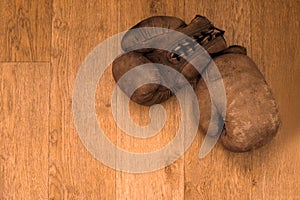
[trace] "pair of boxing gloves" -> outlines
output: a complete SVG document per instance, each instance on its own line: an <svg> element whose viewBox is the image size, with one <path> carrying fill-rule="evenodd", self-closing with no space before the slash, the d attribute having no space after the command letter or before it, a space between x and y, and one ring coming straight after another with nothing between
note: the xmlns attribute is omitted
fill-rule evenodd
<svg viewBox="0 0 300 200"><path fill-rule="evenodd" d="M204 16L197 15L189 25L179 18L166 16L159 16L151 17L140 22L131 28L124 36L121 41L122 49L126 52L113 62L112 69L113 76L118 85L124 93L128 95L133 101L139 104L149 106L154 104L158 104L168 99L177 91L186 86L187 83L191 84L194 89L197 96L201 114L200 118L199 127L202 131L207 132L212 114L222 117L226 115L224 128L222 126L221 143L229 150L239 152L248 151L262 146L270 141L277 133L280 123L278 108L270 88L254 62L246 55L246 48L239 46L227 46L224 36L224 31L217 28ZM209 59L213 59L221 75L226 94L226 111L225 115L221 110L211 108L216 102L211 98L207 86L199 74L205 74L211 70ZM207 52L200 55L193 55L200 57L200 64L196 66L190 62L186 55L195 50L195 41ZM187 82L178 82L176 77L173 77L163 69L158 64L169 66L184 76ZM147 65L147 71L139 70L135 76L123 81L119 81L125 74L136 67L145 64ZM173 30L186 36L183 41L169 30ZM160 49L154 48L150 48L152 44L159 43ZM149 84L138 85L144 80L148 80ZM168 82L169 87L165 86L164 82ZM205 55L212 56L206 60ZM130 91L134 87L134 92ZM148 48L139 48L144 46ZM130 30L138 30L133 32Z"/></svg>

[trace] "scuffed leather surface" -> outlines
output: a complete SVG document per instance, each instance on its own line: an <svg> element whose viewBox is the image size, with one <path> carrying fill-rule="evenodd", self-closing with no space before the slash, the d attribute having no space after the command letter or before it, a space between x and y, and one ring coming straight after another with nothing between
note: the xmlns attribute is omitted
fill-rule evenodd
<svg viewBox="0 0 300 200"><path fill-rule="evenodd" d="M160 36L168 34L168 29L175 30L185 34L197 41L202 46L212 55L221 51L227 47L224 37L223 38L224 31L218 29L205 17L198 15L188 25L182 20L176 17L162 16L157 16L148 18L140 22L130 29L134 29L144 27L156 27L167 28L159 32L154 28L155 34L150 30L151 34L144 31L140 31L134 34L129 30L122 39L121 44L123 49L126 53L115 60L112 68L113 76L116 82L127 72L136 66L146 63L153 63L150 70L145 73L141 73L129 82L125 83L135 85L139 80L145 78L159 80L159 82L163 82L167 78L171 78L160 72L155 63L159 63L171 67L184 75L189 82L194 87L199 77L199 70L201 71L206 67L208 63L201 64L201 69L196 70L193 66L179 55L190 49L181 47L177 47L179 41L172 41L173 38L169 38L165 45L173 45L175 49L178 49L178 54L172 54L166 51L158 49L140 49L132 51L143 44L150 44L158 41L162 44L163 40L159 40ZM161 103L169 98L174 94L167 88L158 84L147 84L137 89L131 97L132 100L143 105L151 105ZM122 84L118 86L129 96L126 88L128 85ZM173 88L177 90L184 86L184 84L175 84Z"/></svg>

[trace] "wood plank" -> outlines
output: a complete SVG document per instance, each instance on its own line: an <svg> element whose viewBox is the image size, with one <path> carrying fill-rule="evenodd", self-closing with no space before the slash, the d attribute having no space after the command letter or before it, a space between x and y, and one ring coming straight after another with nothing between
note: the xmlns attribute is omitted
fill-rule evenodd
<svg viewBox="0 0 300 200"><path fill-rule="evenodd" d="M183 156L174 163L160 170L149 173L137 174L133 174L122 172L117 172L116 179L116 199L184 199L184 172L183 174L184 167ZM119 6L119 21L118 25L119 31L125 31L143 19L151 16L160 15L164 15L175 16L180 18L184 18L184 2L179 0L169 0L165 1L159 0L148 0L146 1L140 0L138 1L120 1ZM180 122L180 109L175 98L165 103L162 104L166 110L167 120L164 128L156 135L150 138L144 139L137 139L129 136L118 128L117 139L117 146L123 148L130 152L140 152L145 153L154 151L164 147L174 136ZM151 122L148 116L149 108L138 105L132 102L130 105L131 118L139 125L145 125Z"/></svg>
<svg viewBox="0 0 300 200"><path fill-rule="evenodd" d="M30 63L18 64L1 63L0 66L0 150L0 199L48 199L48 189L47 185L48 175L48 132L49 96L49 82L50 64L34 64Z"/></svg>
<svg viewBox="0 0 300 200"><path fill-rule="evenodd" d="M224 149L220 143L217 144L209 155L203 159L198 159L198 152L203 141L204 137L204 133L200 132L189 151L185 155L185 199L251 199L251 190L252 184L251 180L252 162L252 154L250 153L238 154L229 152ZM187 21L192 19L197 14L203 15L213 22L214 25L219 28L225 30L225 36L228 45L238 44L245 46L251 55L250 30L250 5L248 1L236 1L232 0L222 1L215 0L211 1L204 1L193 0L185 2L185 16ZM200 118L201 116L201 109L200 111Z"/></svg>
<svg viewBox="0 0 300 200"><path fill-rule="evenodd" d="M53 1L41 0L5 0L0 2L0 11L1 15L0 20L0 61L4 62L15 61L13 62L36 61L50 61L51 28L52 2Z"/></svg>
<svg viewBox="0 0 300 200"><path fill-rule="evenodd" d="M297 199L300 195L300 176L298 172L300 165L300 127L298 121L300 114L299 94L300 80L299 34L300 0L241 1L229 0L224 1L188 0L184 1L178 0L101 1L95 0L90 1L56 0L52 1L2 0L0 4L0 182L0 199L194 199ZM225 30L228 44L238 44L246 46L249 54L258 65L269 83L278 102L282 123L278 136L269 144L262 148L253 152L239 154L227 152L219 143L205 159L198 159L198 151L204 137L204 133L199 133L189 151L173 164L158 171L142 174L133 174L115 171L98 161L85 149L76 132L72 114L72 96L75 77L82 62L96 45L119 31L124 31L144 18L154 15L173 15L184 19L188 23L196 14L207 16L218 27ZM166 108L167 120L166 125L160 133L146 140L131 137L119 129L111 114L111 96L115 83L112 77L110 66L98 84L95 101L95 106L99 124L103 129L109 139L117 146L132 152L149 152L165 146L174 136L180 122L180 109L174 97L162 105ZM149 109L130 102L131 117L137 124L144 125L150 122L148 115Z"/></svg>
<svg viewBox="0 0 300 200"><path fill-rule="evenodd" d="M300 116L299 113L299 102L300 96L299 92L300 80L300 70L299 66L300 60L300 51L296 44L300 44L300 38L298 33L300 16L299 12L300 2L298 1L268 0L270 1L251 1L252 47L253 58L262 68L267 80L271 87L279 105L279 109L281 116L282 124L277 137L270 146L254 153L253 162L253 179L256 183L252 191L254 199L297 199L300 195L300 176L298 172L300 162L299 145L300 141L298 136L300 132L298 120Z"/></svg>
<svg viewBox="0 0 300 200"><path fill-rule="evenodd" d="M72 102L73 86L76 74L81 64L85 58L96 45L108 37L117 32L117 3L105 1L74 1L70 0L66 1L54 0L53 5L54 12L53 21L53 27L52 48L53 55L51 59L51 70L50 123L50 134L51 140L49 148L50 175L49 180L49 197L53 199L115 199L115 171L105 166L94 158L84 147L75 129L72 113ZM100 95L103 99L98 99L96 103L97 107L108 113L109 107L104 107L110 103L107 88L112 82L110 73L104 81ZM112 140L115 140L116 132L112 124L108 123L105 127L110 126Z"/></svg>

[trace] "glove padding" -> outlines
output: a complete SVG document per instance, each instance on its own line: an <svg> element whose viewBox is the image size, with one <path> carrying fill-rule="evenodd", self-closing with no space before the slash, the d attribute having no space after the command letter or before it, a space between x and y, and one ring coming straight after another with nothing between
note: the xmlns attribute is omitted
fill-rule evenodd
<svg viewBox="0 0 300 200"><path fill-rule="evenodd" d="M221 128L223 131L221 135L221 141L224 147L229 150L239 152L248 151L262 146L268 142L276 135L280 122L277 105L270 89L263 76L255 64L246 54L246 49L239 46L233 46L221 52L213 59L221 74L225 89L227 102L225 123L224 127L217 127L218 123L214 123L215 133ZM216 105L222 105L219 101L218 95L214 96L218 98L211 98L205 82L202 78L197 84L196 91L200 108L200 129L206 134L210 121L211 115L216 116L211 119L215 122L225 117L224 108L217 107ZM220 81L218 80L210 80L210 76L205 78L211 81ZM217 136L211 133L212 138ZM209 70L212 68L208 67L204 70ZM204 72L203 75L210 74Z"/></svg>
<svg viewBox="0 0 300 200"><path fill-rule="evenodd" d="M156 80L156 82L162 83L167 80L175 80L172 82L174 91L178 90L183 87L186 83L176 83L176 77L169 77L167 73L163 72L155 63L159 63L170 67L181 73L194 88L199 77L199 73L210 63L205 58L198 69L196 68L180 56L193 48L186 44L185 48L178 46L179 41L173 38L168 38L168 41L160 40L163 35L164 37L169 33L164 30L154 33L150 30L151 33L141 30L134 34L129 30L125 35L121 42L122 48L126 53L119 57L113 62L112 69L113 77L117 83L125 73L137 66L143 64L148 63L146 72L139 71L137 75L130 80L123 81L119 86L126 95L130 96L130 92L128 92L128 84L131 84L130 87L135 87L142 80ZM187 26L181 19L175 17L161 16L151 17L142 21L131 28L131 30L134 29L144 27L160 27L175 30L184 34L194 39L209 53L213 55L223 50L227 47L224 37L223 38L224 31L218 29L205 17L197 15ZM144 105L151 105L160 103L168 99L173 93L171 90L160 84L154 84L150 83L137 88L130 98L137 103ZM158 49L145 48L137 49L141 46L147 44L151 45L154 42L160 42L162 46L172 45L172 49L177 53L173 53ZM152 30L157 31L157 29Z"/></svg>

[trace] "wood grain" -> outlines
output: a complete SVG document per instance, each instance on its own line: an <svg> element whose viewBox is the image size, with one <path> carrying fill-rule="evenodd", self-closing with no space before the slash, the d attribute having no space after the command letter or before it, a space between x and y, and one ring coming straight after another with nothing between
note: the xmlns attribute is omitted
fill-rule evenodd
<svg viewBox="0 0 300 200"><path fill-rule="evenodd" d="M47 182L48 176L48 126L49 104L48 98L49 94L49 78L50 68L49 64L16 64L2 63L0 66L0 122L0 186L0 199L48 199L48 193Z"/></svg>
<svg viewBox="0 0 300 200"><path fill-rule="evenodd" d="M142 174L132 174L121 172L117 172L116 181L116 199L123 199L183 199L184 197L184 161L182 157L173 164L163 169L154 172ZM155 15L169 15L183 18L184 14L184 5L182 1L178 0L146 0L148 1L140 0L138 1L120 1L119 5L120 9L119 12L120 18L118 22L118 27L120 31L124 31L137 23L142 19ZM174 136L180 122L180 109L174 97L169 103L163 105L166 111L168 118L164 128L154 137L147 139L137 139L132 137L128 137L124 132L118 130L117 137L117 145L131 152L152 152L164 147ZM131 115L132 119L138 124L143 125L150 123L148 116L149 109L145 107L132 103L130 107ZM155 124L155 119L153 119Z"/></svg>
<svg viewBox="0 0 300 200"><path fill-rule="evenodd" d="M0 61L4 62L8 62L12 61L16 62L33 61L50 61L51 28L52 1L44 0L2 0L0 3L0 11L1 15L0 20Z"/></svg>
<svg viewBox="0 0 300 200"><path fill-rule="evenodd" d="M300 176L298 172L300 167L300 127L298 122L300 117L300 68L299 43L300 1L269 0L265 1L205 0L140 0L119 1L93 0L89 1L59 0L47 1L5 0L0 2L0 170L0 199L142 199L246 199L300 199ZM204 137L204 133L199 132L194 142L187 152L171 165L150 173L132 174L114 170L97 161L87 150L78 137L72 115L72 97L74 80L81 64L96 45L118 32L125 31L144 18L155 15L169 15L181 18L188 23L197 14L204 15L218 27L225 30L225 36L229 45L238 44L246 47L249 55L258 65L272 89L278 103L282 122L278 135L271 143L256 151L240 154L228 152L218 143L209 155L203 159L198 159L198 151ZM179 126L181 110L175 97L162 104L165 108L167 115L167 121L161 132L149 139L139 139L131 137L118 128L112 116L111 98L115 84L109 66L98 83L95 101L96 114L99 124L111 142L123 149L134 152L150 152L163 147L171 140ZM143 125L150 123L149 108L130 102L131 119L138 124Z"/></svg>
<svg viewBox="0 0 300 200"><path fill-rule="evenodd" d="M300 183L297 171L300 165L299 158L300 158L299 149L299 119L299 88L300 84L299 80L300 70L299 66L300 60L300 52L295 44L300 44L300 37L295 35L295 30L299 30L299 23L300 19L299 12L300 5L299 1L284 1L271 0L267 1L252 1L251 6L251 25L252 35L251 39L253 59L259 65L272 89L278 104L282 122L280 130L276 139L268 146L260 150L253 153L253 159L252 163L253 167L252 178L256 185L252 189L252 195L254 199L296 199L300 197Z"/></svg>
<svg viewBox="0 0 300 200"><path fill-rule="evenodd" d="M117 31L117 16L112 14L117 12L117 5L109 4L112 2L90 1L63 1L55 0L53 3L54 16L52 25L53 29L52 43L51 72L50 116L50 126L49 161L49 199L115 199L115 171L103 165L92 156L85 148L81 142L74 126L72 112L72 97L74 80L78 69L90 51L99 43ZM101 95L106 98L100 101L106 101L109 96L105 96L105 85ZM105 83L108 85L112 81ZM113 134L112 139L116 137ZM111 101L107 101L105 105ZM115 134L115 130L111 133ZM111 127L112 131L115 128Z"/></svg>

